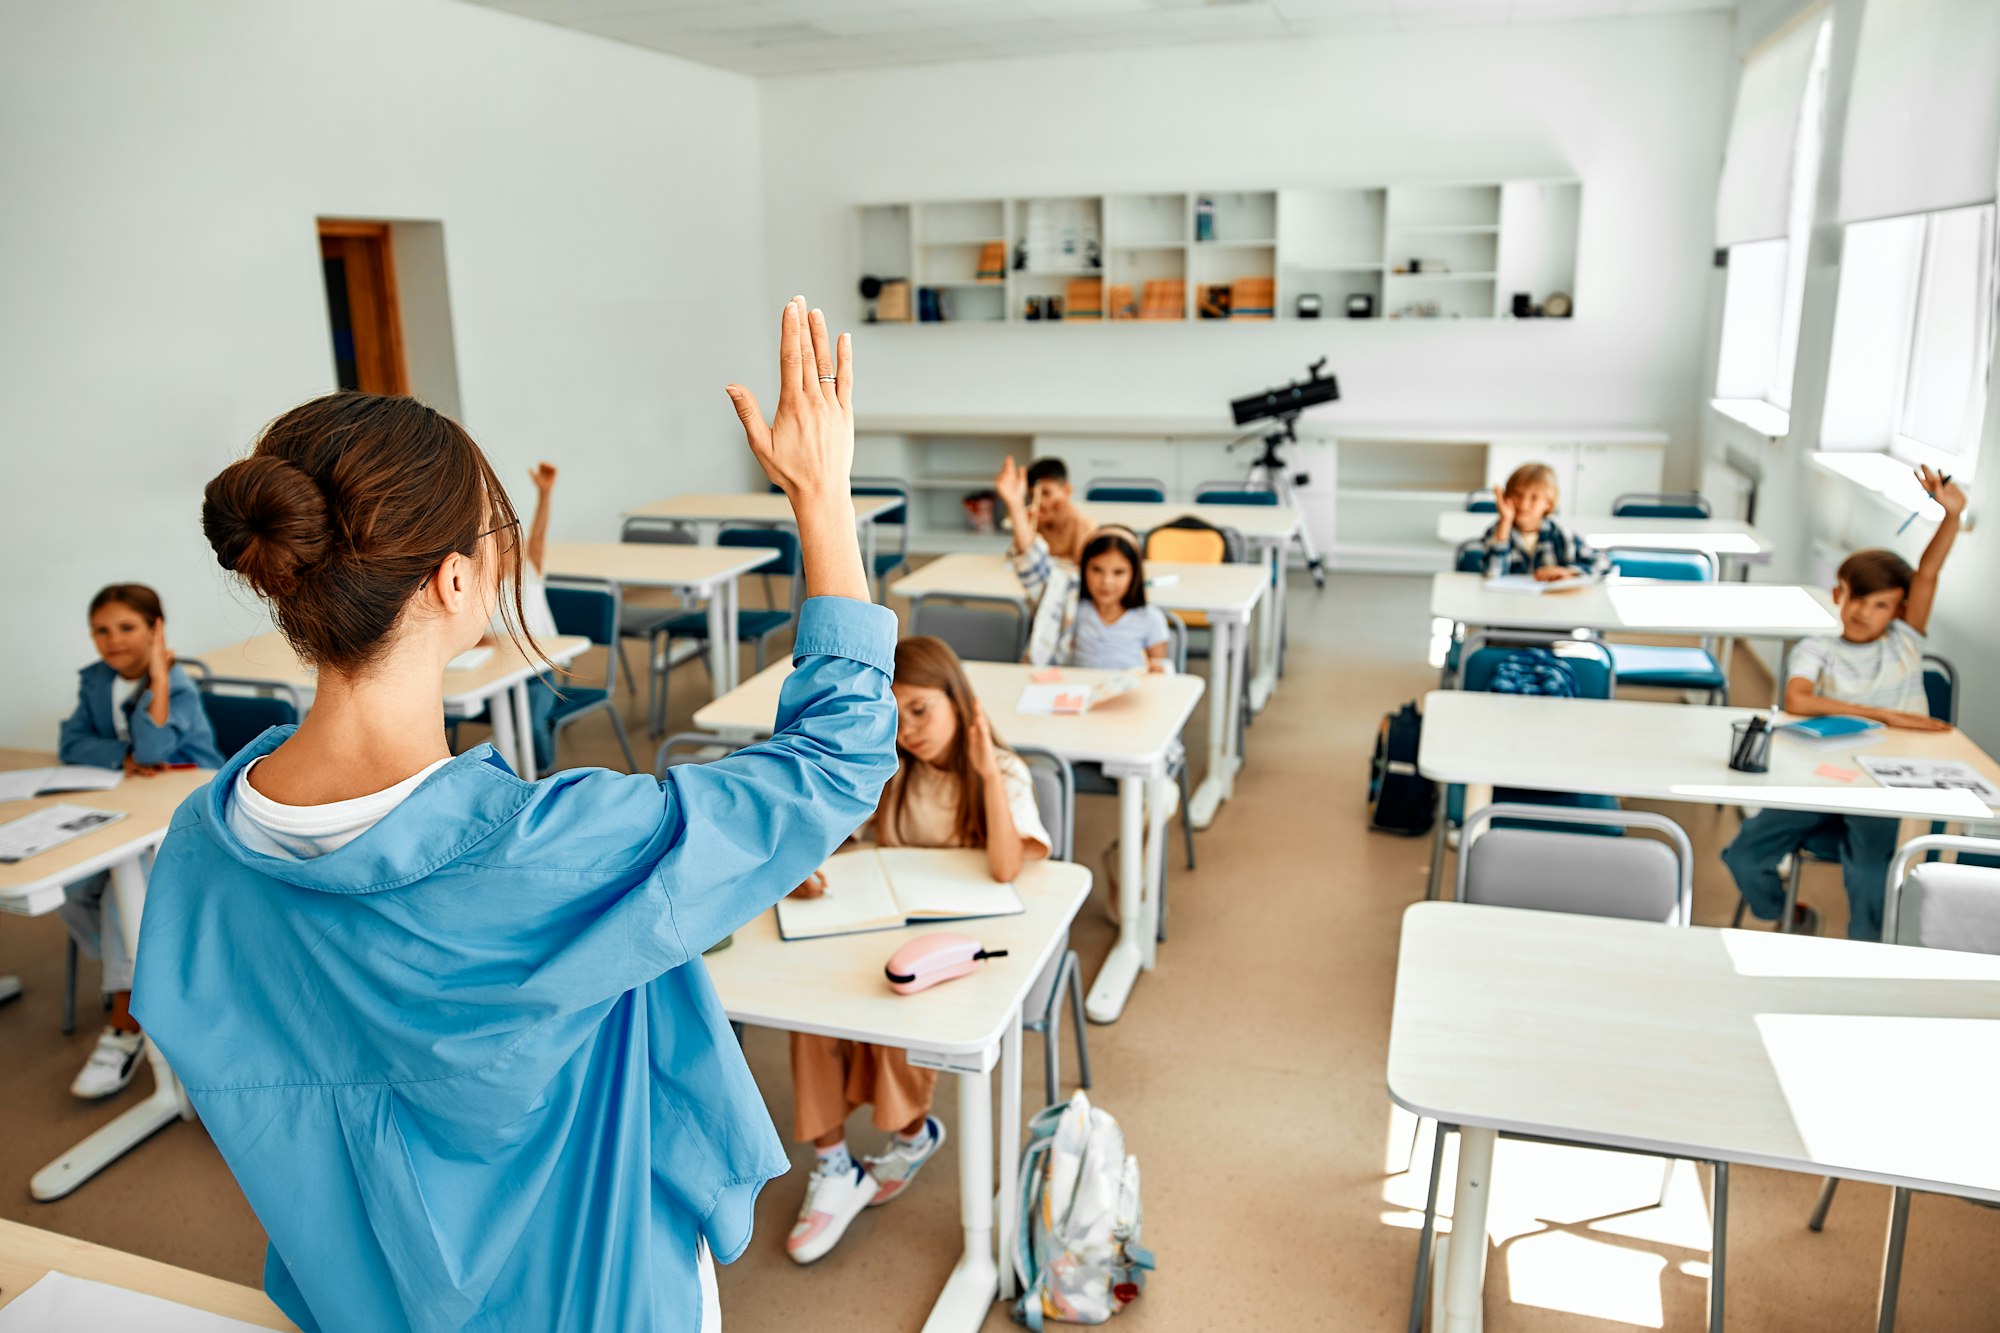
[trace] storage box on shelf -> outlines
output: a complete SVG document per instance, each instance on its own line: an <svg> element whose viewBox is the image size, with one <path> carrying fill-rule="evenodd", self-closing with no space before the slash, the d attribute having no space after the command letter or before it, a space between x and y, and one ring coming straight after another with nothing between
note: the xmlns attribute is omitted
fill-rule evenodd
<svg viewBox="0 0 2000 1333"><path fill-rule="evenodd" d="M936 293L926 306L942 322L1048 320L1056 309L1089 322L1302 318L1302 296L1313 318L1488 318L1509 316L1519 295L1531 311L1574 291L1581 188L1573 179L1525 181L1130 193L874 205L860 209L860 261L864 275L913 278L913 285ZM995 283L983 255L1004 237L1005 279ZM1077 277L1097 279L1095 291L1072 293Z"/></svg>

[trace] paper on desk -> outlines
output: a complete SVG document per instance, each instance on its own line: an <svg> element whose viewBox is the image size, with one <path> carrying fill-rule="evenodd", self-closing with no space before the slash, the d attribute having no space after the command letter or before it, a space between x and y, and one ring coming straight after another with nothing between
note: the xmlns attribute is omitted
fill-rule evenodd
<svg viewBox="0 0 2000 1333"><path fill-rule="evenodd" d="M1851 782L1862 775L1861 770L1848 768L1828 762L1819 765L1814 771L1816 775L1842 782Z"/></svg>
<svg viewBox="0 0 2000 1333"><path fill-rule="evenodd" d="M1035 683L1024 687L1016 708L1017 712L1024 715L1074 714L1083 712L1089 700L1089 688L1083 684Z"/></svg>
<svg viewBox="0 0 2000 1333"><path fill-rule="evenodd" d="M1575 590L1595 585L1600 580L1592 576L1585 575L1554 580L1541 580L1532 575L1500 575L1487 578L1482 585L1486 591L1520 595L1534 595Z"/></svg>
<svg viewBox="0 0 2000 1333"><path fill-rule="evenodd" d="M29 799L40 794L69 791L96 791L116 789L123 777L121 770L82 765L59 765L43 768L0 772L0 801Z"/></svg>
<svg viewBox="0 0 2000 1333"><path fill-rule="evenodd" d="M98 810L66 803L60 803L36 810L0 825L0 863L17 862L77 838L103 825L124 819L124 812Z"/></svg>
<svg viewBox="0 0 2000 1333"><path fill-rule="evenodd" d="M1991 806L2000 801L2000 792L1970 765L1958 761L1910 758L1856 757L1858 761L1883 787L1931 790L1966 790Z"/></svg>
<svg viewBox="0 0 2000 1333"><path fill-rule="evenodd" d="M126 1289L50 1271L0 1310L0 1333L75 1333L79 1330L128 1330L147 1333L260 1333L256 1325Z"/></svg>

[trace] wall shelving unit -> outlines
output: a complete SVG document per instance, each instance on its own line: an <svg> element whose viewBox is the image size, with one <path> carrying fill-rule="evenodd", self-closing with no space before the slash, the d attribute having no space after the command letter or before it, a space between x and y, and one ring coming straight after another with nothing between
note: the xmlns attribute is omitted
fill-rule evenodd
<svg viewBox="0 0 2000 1333"><path fill-rule="evenodd" d="M887 203L859 207L856 254L859 274L910 282L912 322L1032 323L1031 305L1046 314L1052 297L1064 304L1063 322L1230 322L1201 314L1204 289L1255 279L1270 282L1276 294L1271 319L1297 320L1300 296L1318 295L1322 318L1461 319L1510 318L1516 293L1538 307L1556 292L1574 298L1582 184L1568 179L1126 193ZM981 251L996 243L1004 246L1004 275L979 277ZM921 288L935 289L939 320L918 322ZM1367 296L1365 316L1349 315L1349 298Z"/></svg>

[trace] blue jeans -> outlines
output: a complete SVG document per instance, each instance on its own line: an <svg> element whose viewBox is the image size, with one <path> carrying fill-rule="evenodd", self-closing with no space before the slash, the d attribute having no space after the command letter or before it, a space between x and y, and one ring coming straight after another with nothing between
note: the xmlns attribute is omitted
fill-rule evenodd
<svg viewBox="0 0 2000 1333"><path fill-rule="evenodd" d="M1735 840L1720 853L1752 914L1761 920L1776 921L1783 910L1784 886L1777 868L1784 857L1810 845L1815 852L1837 852L1850 911L1848 937L1855 940L1880 941L1887 869L1897 846L1899 821L1887 818L1837 815L1766 809L1744 822Z"/></svg>

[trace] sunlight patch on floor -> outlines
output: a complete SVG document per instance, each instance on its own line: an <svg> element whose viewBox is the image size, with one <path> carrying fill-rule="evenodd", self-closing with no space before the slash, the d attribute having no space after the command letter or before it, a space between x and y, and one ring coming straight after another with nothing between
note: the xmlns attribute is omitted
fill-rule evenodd
<svg viewBox="0 0 2000 1333"><path fill-rule="evenodd" d="M1660 1280L1667 1263L1662 1256L1564 1232L1550 1232L1519 1239L1505 1249L1508 1288L1514 1303L1648 1328L1665 1326Z"/></svg>

